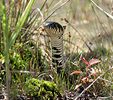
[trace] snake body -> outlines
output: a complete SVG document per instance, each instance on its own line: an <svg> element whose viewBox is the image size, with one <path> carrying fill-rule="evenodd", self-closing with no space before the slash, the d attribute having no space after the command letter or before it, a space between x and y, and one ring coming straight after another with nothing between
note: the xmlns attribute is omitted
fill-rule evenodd
<svg viewBox="0 0 113 100"><path fill-rule="evenodd" d="M51 49L52 53L52 63L53 67L57 67L57 71L59 74L64 64L63 53L63 37L64 29L59 23L50 21L51 22L47 22L43 25L46 32L49 37L50 37L51 41L51 45L52 51Z"/></svg>

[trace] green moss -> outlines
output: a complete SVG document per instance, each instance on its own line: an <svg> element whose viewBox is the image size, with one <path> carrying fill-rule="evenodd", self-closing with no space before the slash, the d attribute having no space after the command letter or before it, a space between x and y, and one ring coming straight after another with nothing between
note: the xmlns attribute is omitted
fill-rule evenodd
<svg viewBox="0 0 113 100"><path fill-rule="evenodd" d="M42 80L37 79L33 78L32 78L28 80L27 80L25 84L25 90L27 94L28 95L40 98L41 98L45 99L43 98L47 99L53 97L51 98L55 98L55 96L58 96L60 94L58 89L55 83L53 82Z"/></svg>

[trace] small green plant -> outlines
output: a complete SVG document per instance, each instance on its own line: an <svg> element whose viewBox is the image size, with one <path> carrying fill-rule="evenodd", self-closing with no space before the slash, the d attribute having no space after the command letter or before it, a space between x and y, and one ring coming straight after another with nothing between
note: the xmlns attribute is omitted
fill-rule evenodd
<svg viewBox="0 0 113 100"><path fill-rule="evenodd" d="M42 100L50 100L52 97L52 99L55 98L57 98L55 97L60 95L60 93L55 83L53 82L42 80L37 79L33 78L32 78L28 80L27 80L25 84L25 90L27 95L40 99L39 98Z"/></svg>
<svg viewBox="0 0 113 100"><path fill-rule="evenodd" d="M10 20L14 19L13 18L14 13L13 15L14 8L13 10L14 6L14 0L11 1L11 5L9 13L9 15L7 14L8 10L6 5L6 1L4 0L2 0L1 6L2 4L2 11L1 9L2 14L2 18L0 22L2 25L1 24L2 28L3 39L4 47L4 55L5 61L6 77L6 87L8 95L7 98L9 100L10 84L10 78L9 80L10 71L9 64L10 60L9 56L10 54L10 50L14 44L17 38L20 33L20 32L22 29L27 19L33 5L35 0L29 0L29 1L22 14L22 15L20 14L19 19L19 21L17 17L16 20L17 18L16 22ZM12 26L12 24L14 24L15 22L14 28ZM15 30L13 31L12 31L12 27L13 29ZM19 12L18 13L19 15Z"/></svg>

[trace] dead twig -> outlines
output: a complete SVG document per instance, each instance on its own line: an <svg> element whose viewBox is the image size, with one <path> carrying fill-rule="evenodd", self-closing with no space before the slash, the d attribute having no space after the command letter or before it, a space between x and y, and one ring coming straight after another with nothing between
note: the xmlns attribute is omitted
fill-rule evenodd
<svg viewBox="0 0 113 100"><path fill-rule="evenodd" d="M68 0L63 3L50 14L44 21L43 23L42 21L42 25L47 19L48 21L48 18L52 15L58 10L62 7L71 0Z"/></svg>
<svg viewBox="0 0 113 100"><path fill-rule="evenodd" d="M69 22L66 18L62 19L67 23L78 33L81 38L81 39L88 48L90 51L91 52L93 52L91 48L84 39L84 38L80 32Z"/></svg>

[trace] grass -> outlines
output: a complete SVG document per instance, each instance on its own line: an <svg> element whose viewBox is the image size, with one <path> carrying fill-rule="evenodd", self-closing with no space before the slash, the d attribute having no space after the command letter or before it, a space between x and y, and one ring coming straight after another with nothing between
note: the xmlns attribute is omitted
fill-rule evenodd
<svg viewBox="0 0 113 100"><path fill-rule="evenodd" d="M33 78L34 79L45 81L50 81L45 85L54 83L54 84L61 94L63 98L72 98L76 99L81 97L81 95L87 95L91 94L96 98L112 98L113 93L112 92L113 86L112 79L113 81L112 74L112 58L113 54L112 47L112 16L106 18L106 12L112 12L112 8L111 10L112 5L104 3L104 9L106 10L101 11L91 2L92 0L81 1L77 0L75 1L67 0L59 0L61 1L54 0L35 2L39 4L33 6L35 0L30 0L27 3L19 1L15 4L14 0L9 3L10 10L8 12L8 3L2 0L2 10L0 10L0 24L2 28L0 28L1 49L0 50L0 69L1 73L0 75L1 85L0 87L3 88L3 84L5 86L7 91L9 94L8 98L12 99L16 99L19 94L19 98L25 95L28 96L28 94L25 88L25 83ZM50 50L50 41L47 36L40 27L45 20L50 20L54 21L54 20L60 23L66 27L64 35L64 50L66 61L64 69L62 73L62 77L59 77L56 72L56 68L51 68L50 63L51 65ZM101 62L93 65L88 68L86 62L88 62L92 59L96 59ZM95 1L102 9L103 2L105 1ZM47 95L46 100L52 94L46 90L43 91ZM32 96L30 94L30 98L33 99L32 97L37 97L33 93ZM43 90L39 93L38 91L38 97ZM32 86L27 86L32 89ZM55 93L55 99L57 96ZM82 57L85 59L83 61ZM29 88L30 93L32 93ZM80 93L76 95L79 91ZM36 87L33 91L35 91Z"/></svg>
<svg viewBox="0 0 113 100"><path fill-rule="evenodd" d="M9 77L9 73L10 75L9 68L9 59L10 61L9 56L9 48L10 50L13 44L14 44L17 37L20 31L21 30L24 23L27 18L28 15L33 4L34 0L30 1L29 1L28 5L27 5L25 10L18 21L17 21L15 29L15 31L11 33L8 32L11 30L10 27L10 22L11 24L10 20L11 18L9 17L8 19L7 14L7 10L5 1L3 0L2 3L2 23L3 35L4 49L5 64L6 70L6 85L8 96L8 100L9 98L9 90L10 92L9 88L10 90L9 86L10 88L9 80L10 82ZM11 13L10 13L11 15L8 15L12 17L12 16L13 9L11 9ZM14 5L14 1L11 1L11 4Z"/></svg>

